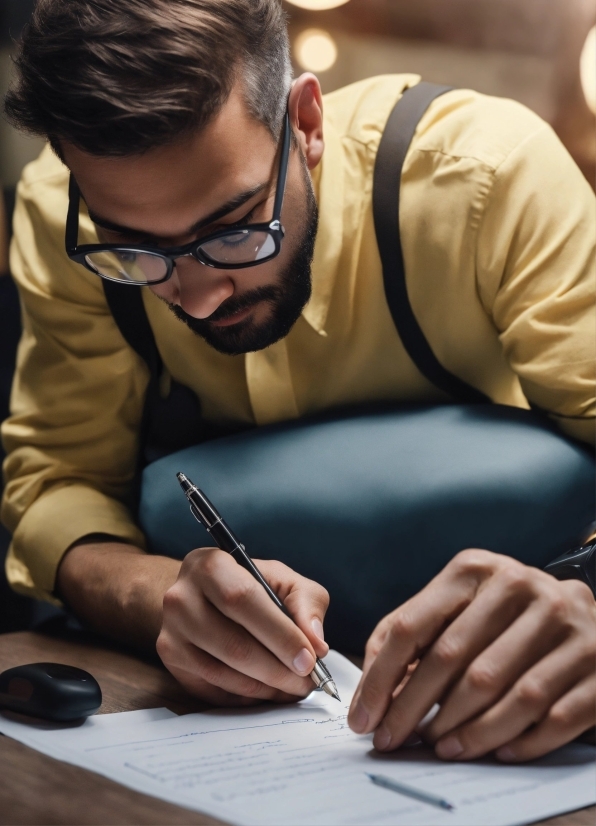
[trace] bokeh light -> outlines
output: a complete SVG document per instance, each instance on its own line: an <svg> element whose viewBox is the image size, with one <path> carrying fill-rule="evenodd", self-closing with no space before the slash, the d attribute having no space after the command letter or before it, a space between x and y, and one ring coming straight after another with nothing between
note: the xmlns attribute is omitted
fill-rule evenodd
<svg viewBox="0 0 596 826"><path fill-rule="evenodd" d="M289 3L298 7L314 11L324 10L338 7L347 3L350 0L288 0Z"/></svg>
<svg viewBox="0 0 596 826"><path fill-rule="evenodd" d="M583 91L588 105L592 112L596 113L596 25L590 31L585 42L582 52L580 62L580 72Z"/></svg>
<svg viewBox="0 0 596 826"><path fill-rule="evenodd" d="M306 29L297 36L294 43L294 52L297 60L301 67L308 71L317 72L324 72L331 68L336 62L338 53L336 43L327 31L320 29Z"/></svg>

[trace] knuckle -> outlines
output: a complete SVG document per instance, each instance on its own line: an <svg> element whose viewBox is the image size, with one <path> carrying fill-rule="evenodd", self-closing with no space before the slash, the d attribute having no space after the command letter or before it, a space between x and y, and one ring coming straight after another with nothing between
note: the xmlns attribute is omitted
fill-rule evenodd
<svg viewBox="0 0 596 826"><path fill-rule="evenodd" d="M516 699L519 705L531 709L540 709L547 703L548 699L547 693L543 684L535 678L527 677L520 681L515 691Z"/></svg>
<svg viewBox="0 0 596 826"><path fill-rule="evenodd" d="M394 641L399 642L406 638L411 638L414 632L414 622L412 617L405 611L401 610L396 612L391 618L387 628L388 636Z"/></svg>
<svg viewBox="0 0 596 826"><path fill-rule="evenodd" d="M594 607L594 597L591 590L587 584L579 580L566 580L558 583L560 588L574 603L578 603L589 606L592 610Z"/></svg>
<svg viewBox="0 0 596 826"><path fill-rule="evenodd" d="M564 730L574 725L575 721L575 716L570 706L564 703L559 703L551 708L547 716L548 721L555 729Z"/></svg>
<svg viewBox="0 0 596 826"><path fill-rule="evenodd" d="M156 642L156 650L160 658L164 663L169 662L174 659L173 655L176 647L173 640L170 635L161 631Z"/></svg>
<svg viewBox="0 0 596 826"><path fill-rule="evenodd" d="M215 579L221 570L221 553L212 549L200 549L187 556L185 562L190 555L192 565L198 569L199 576L202 578Z"/></svg>
<svg viewBox="0 0 596 826"><path fill-rule="evenodd" d="M570 607L562 592L558 588L550 589L543 597L546 603L549 619L558 626L567 628L571 627Z"/></svg>
<svg viewBox="0 0 596 826"><path fill-rule="evenodd" d="M220 586L221 597L224 604L231 609L241 608L249 600L254 591L253 583L245 582L228 582Z"/></svg>
<svg viewBox="0 0 596 826"><path fill-rule="evenodd" d="M327 611L330 601L330 595L327 589L326 590L323 586L317 585L317 599L320 605Z"/></svg>
<svg viewBox="0 0 596 826"><path fill-rule="evenodd" d="M163 609L164 613L178 613L184 605L184 596L181 588L177 587L177 583L166 591L163 597Z"/></svg>
<svg viewBox="0 0 596 826"><path fill-rule="evenodd" d="M531 589L532 583L529 575L529 571L526 567L512 559L508 564L504 565L500 573L500 583L506 593L512 596L527 595Z"/></svg>
<svg viewBox="0 0 596 826"><path fill-rule="evenodd" d="M365 645L365 658L369 658L374 657L375 659L380 650L380 646L379 642L375 639L370 638Z"/></svg>
<svg viewBox="0 0 596 826"><path fill-rule="evenodd" d="M480 663L471 665L464 679L467 684L476 692L483 694L493 692L497 683L497 672L493 665L486 663Z"/></svg>
<svg viewBox="0 0 596 826"><path fill-rule="evenodd" d="M486 570L487 566L493 563L494 554L486 550L474 548L468 548L457 553L450 562L448 567L454 568L458 571L466 574L482 572Z"/></svg>
<svg viewBox="0 0 596 826"><path fill-rule="evenodd" d="M429 652L431 657L443 667L448 667L452 666L460 661L463 652L461 644L453 635L446 634L442 636L435 644Z"/></svg>

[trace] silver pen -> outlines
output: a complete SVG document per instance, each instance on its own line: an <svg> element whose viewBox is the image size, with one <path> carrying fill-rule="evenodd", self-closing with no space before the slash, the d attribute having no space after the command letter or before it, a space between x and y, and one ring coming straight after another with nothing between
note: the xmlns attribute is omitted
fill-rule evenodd
<svg viewBox="0 0 596 826"><path fill-rule="evenodd" d="M287 609L274 592L246 552L245 548L240 542L215 508L200 489L195 486L183 473L177 473L177 478L189 502L191 512L196 519L204 526L220 549L231 554L239 565L245 568L263 587L271 599L288 617L294 621ZM337 688L330 673L323 662L317 658L314 668L310 675L316 686L330 696L340 700Z"/></svg>
<svg viewBox="0 0 596 826"><path fill-rule="evenodd" d="M451 811L456 808L446 800L435 795L418 789L383 775L380 775L366 774L374 784L383 788L390 790L436 807Z"/></svg>

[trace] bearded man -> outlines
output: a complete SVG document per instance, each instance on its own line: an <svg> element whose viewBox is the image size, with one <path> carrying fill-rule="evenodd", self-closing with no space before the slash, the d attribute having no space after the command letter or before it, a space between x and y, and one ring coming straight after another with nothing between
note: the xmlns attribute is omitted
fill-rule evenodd
<svg viewBox="0 0 596 826"><path fill-rule="evenodd" d="M396 303L424 344L428 371L416 363L387 303L372 199L375 162L389 114L423 87L415 74L372 78L323 98L317 78L309 73L292 80L285 20L277 0L40 0L17 55L17 79L5 106L17 126L48 139L48 146L23 175L16 209L12 269L20 290L24 321L10 418L2 430L8 454L3 519L14 535L6 570L14 589L63 602L92 628L158 651L165 665L191 692L219 704L290 700L309 692L312 664L328 650L322 630L329 597L323 587L273 559L257 563L296 621L282 615L244 569L215 548L195 549L182 560L148 552L130 500L146 432L143 410L151 386L162 399L184 387L199 399L206 435L269 425L364 402L442 404L448 399L441 381L500 406L541 408L573 439L593 440L593 193L550 128L521 105L464 90L440 90L420 113L401 173L399 230L408 286ZM348 719L355 732L374 732L377 749L398 748L437 700L442 708L425 733L445 759L467 759L495 751L502 761L530 760L572 739L594 725L596 610L592 592L580 581L558 581L527 559L464 548L435 577L429 548L418 554L428 584L381 620L367 646L364 674ZM141 337L154 339L157 380L122 332L134 304ZM170 422L158 434L174 449L181 429ZM408 668L419 662L405 689L395 692Z"/></svg>

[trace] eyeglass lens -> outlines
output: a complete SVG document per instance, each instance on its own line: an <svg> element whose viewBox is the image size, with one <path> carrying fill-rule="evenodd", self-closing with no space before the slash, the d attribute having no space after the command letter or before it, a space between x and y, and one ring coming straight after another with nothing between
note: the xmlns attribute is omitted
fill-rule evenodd
<svg viewBox="0 0 596 826"><path fill-rule="evenodd" d="M161 281L166 277L168 269L167 260L160 256L148 253L131 250L108 250L89 253L85 256L87 262L97 273L110 279L134 283L151 283Z"/></svg>
<svg viewBox="0 0 596 826"><path fill-rule="evenodd" d="M209 241L200 247L202 253L214 263L229 264L237 264L250 263L271 257L275 252L275 243L271 235L267 231L247 230L238 231Z"/></svg>
<svg viewBox="0 0 596 826"><path fill-rule="evenodd" d="M156 254L129 249L93 252L86 255L86 261L97 273L112 280L118 280L133 283L152 283L161 281L165 278L168 270L167 259ZM199 248L212 264L235 265L250 263L269 259L275 254L276 248L273 237L267 231L247 230L238 231L209 241Z"/></svg>

